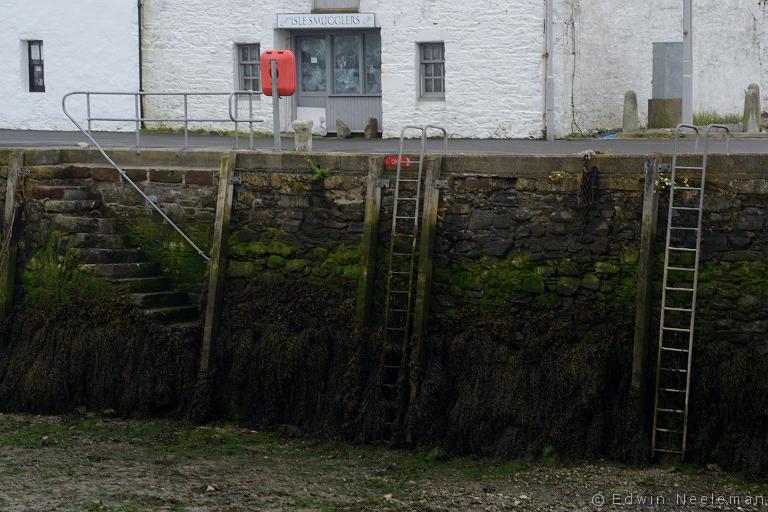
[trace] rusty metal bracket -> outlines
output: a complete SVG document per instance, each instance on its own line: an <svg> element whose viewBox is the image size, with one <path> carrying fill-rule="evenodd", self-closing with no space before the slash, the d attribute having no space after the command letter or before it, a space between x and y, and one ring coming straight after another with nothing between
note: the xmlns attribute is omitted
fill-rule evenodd
<svg viewBox="0 0 768 512"><path fill-rule="evenodd" d="M376 186L379 188L389 188L390 186L390 180L388 179L379 178L378 180L377 178Z"/></svg>
<svg viewBox="0 0 768 512"><path fill-rule="evenodd" d="M448 181L449 180L435 180L434 183L434 188L437 189L445 189L449 188Z"/></svg>

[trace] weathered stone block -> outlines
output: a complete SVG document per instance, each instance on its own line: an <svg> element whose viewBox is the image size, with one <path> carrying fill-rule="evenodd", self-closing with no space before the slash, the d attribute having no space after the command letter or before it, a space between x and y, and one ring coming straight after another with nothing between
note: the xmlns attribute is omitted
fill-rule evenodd
<svg viewBox="0 0 768 512"><path fill-rule="evenodd" d="M184 180L185 184L190 185L213 186L214 171L197 171L191 170L184 173Z"/></svg>
<svg viewBox="0 0 768 512"><path fill-rule="evenodd" d="M599 277L594 274L588 274L583 277L581 282L581 286L587 289L595 291L599 290L601 282Z"/></svg>
<svg viewBox="0 0 768 512"><path fill-rule="evenodd" d="M152 169L149 173L150 181L158 183L182 183L182 175L181 171L173 170L166 170Z"/></svg>
<svg viewBox="0 0 768 512"><path fill-rule="evenodd" d="M91 178L95 181L110 181L112 182L119 181L119 174L117 170L113 168L93 168L91 171Z"/></svg>

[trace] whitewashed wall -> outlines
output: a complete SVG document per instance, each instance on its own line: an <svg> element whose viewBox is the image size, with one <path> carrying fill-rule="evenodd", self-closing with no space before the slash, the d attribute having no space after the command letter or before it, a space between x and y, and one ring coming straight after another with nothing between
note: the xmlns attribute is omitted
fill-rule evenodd
<svg viewBox="0 0 768 512"><path fill-rule="evenodd" d="M543 104L543 70L542 55L543 0L491 0L479 5L469 2L463 4L450 0L395 0L385 3L374 0L361 0L360 11L376 13L382 36L383 127L385 136L398 136L403 125L428 122L445 126L452 135L464 137L527 137L541 135ZM264 50L288 46L288 32L274 30L277 13L310 12L311 0L228 0L224 2L205 0L145 0L145 89L166 90L190 89L230 90L236 86L235 45L239 43L260 43ZM447 61L447 82L446 101L419 101L416 70L417 42L445 40ZM218 116L227 110L223 101L204 99L197 102L192 111ZM180 106L148 99L148 113L168 116ZM265 116L264 129L271 130L271 98L263 98L255 109ZM290 111L288 101L283 101L284 120Z"/></svg>
<svg viewBox="0 0 768 512"><path fill-rule="evenodd" d="M619 128L622 123L623 94L630 88L637 92L642 124L647 121L647 102L652 92L652 46L654 42L682 42L682 0L556 0L556 13L557 135L561 136L573 132ZM768 6L757 0L694 0L694 112L715 111L723 114L740 113L743 108L744 91L750 83L760 83L765 103L768 98Z"/></svg>
<svg viewBox="0 0 768 512"><path fill-rule="evenodd" d="M138 90L138 24L136 0L80 0L73 2L58 0L5 0L0 3L0 128L51 130L71 130L73 126L62 113L61 102L63 94L76 90L91 89L125 91ZM46 91L42 93L29 93L26 40L39 40L44 41L44 67ZM108 112L112 115L133 115L133 102L129 100L105 99L94 100L94 112ZM84 105L73 101L72 110L85 116ZM104 124L94 128L116 129L121 126Z"/></svg>

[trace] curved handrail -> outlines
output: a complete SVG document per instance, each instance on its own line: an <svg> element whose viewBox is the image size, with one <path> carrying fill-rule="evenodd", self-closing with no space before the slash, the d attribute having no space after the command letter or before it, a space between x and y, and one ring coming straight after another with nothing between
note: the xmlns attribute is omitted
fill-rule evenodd
<svg viewBox="0 0 768 512"><path fill-rule="evenodd" d="M729 154L729 149L731 136L731 132L730 128L724 125L718 124L712 124L707 126L705 142L706 146L705 152L708 153L710 137L711 131L714 129L721 130L726 132L726 154Z"/></svg>
<svg viewBox="0 0 768 512"><path fill-rule="evenodd" d="M448 133L446 129L442 127L434 125L424 125L425 135L426 137L428 129L438 130L443 133L444 145L444 154L447 155L448 153Z"/></svg>
<svg viewBox="0 0 768 512"><path fill-rule="evenodd" d="M66 107L67 98L79 93L70 93L63 96L62 101L62 110L65 115L90 141L108 162L117 170L121 177L127 181L161 216L172 228L176 230L179 234L206 262L210 261L210 257L200 248L162 211L157 204L153 201L132 181L128 175L119 165L115 163L93 137L71 116Z"/></svg>
<svg viewBox="0 0 768 512"><path fill-rule="evenodd" d="M685 124L679 124L675 129L675 154L679 153L679 139L682 129L689 129L695 132L696 136L695 140L694 153L698 153L698 146L700 131L698 127L693 125Z"/></svg>

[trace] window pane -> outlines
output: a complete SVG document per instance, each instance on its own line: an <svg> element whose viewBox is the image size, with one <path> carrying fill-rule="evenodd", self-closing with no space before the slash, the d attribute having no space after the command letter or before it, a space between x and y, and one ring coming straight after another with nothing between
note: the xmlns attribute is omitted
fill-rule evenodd
<svg viewBox="0 0 768 512"><path fill-rule="evenodd" d="M34 60L41 60L42 58L41 51L41 47L40 43L30 43L31 57Z"/></svg>
<svg viewBox="0 0 768 512"><path fill-rule="evenodd" d="M443 87L444 82L441 78L437 78L435 79L434 80L434 92L439 93L444 93L444 85Z"/></svg>
<svg viewBox="0 0 768 512"><path fill-rule="evenodd" d="M241 46L240 49L240 61L243 62L247 61L249 58L249 48L246 46Z"/></svg>
<svg viewBox="0 0 768 512"><path fill-rule="evenodd" d="M443 77L444 75L444 65L442 64L434 64L434 76L439 77Z"/></svg>
<svg viewBox="0 0 768 512"><path fill-rule="evenodd" d="M432 51L431 46L427 44L423 44L422 47L422 54L423 52L422 60L424 61L428 61L432 60Z"/></svg>
<svg viewBox="0 0 768 512"><path fill-rule="evenodd" d="M381 93L381 41L380 34L365 34L365 92L369 94L377 94Z"/></svg>
<svg viewBox="0 0 768 512"><path fill-rule="evenodd" d="M435 44L434 47L433 52L433 56L434 60L439 61L443 60L443 45L441 44Z"/></svg>
<svg viewBox="0 0 768 512"><path fill-rule="evenodd" d="M427 93L432 93L433 91L432 79L427 78L425 79L425 83L424 92Z"/></svg>
<svg viewBox="0 0 768 512"><path fill-rule="evenodd" d="M360 73L360 35L344 35L334 37L334 92L340 94L361 94Z"/></svg>
<svg viewBox="0 0 768 512"><path fill-rule="evenodd" d="M435 76L434 70L435 66L434 64L426 64L425 67L425 76L430 78Z"/></svg>
<svg viewBox="0 0 768 512"><path fill-rule="evenodd" d="M327 56L326 41L325 37L315 37L311 38L303 38L300 42L300 55L302 90L304 92L322 92L326 91L326 64Z"/></svg>

